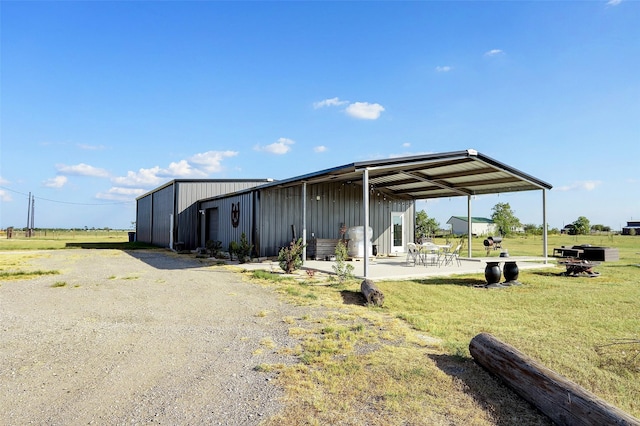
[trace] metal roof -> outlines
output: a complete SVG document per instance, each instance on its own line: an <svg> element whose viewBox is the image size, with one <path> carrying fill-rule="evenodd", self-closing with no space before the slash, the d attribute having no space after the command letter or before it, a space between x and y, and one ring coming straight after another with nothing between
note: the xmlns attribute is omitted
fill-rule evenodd
<svg viewBox="0 0 640 426"><path fill-rule="evenodd" d="M479 153L472 149L461 151L358 162L284 180L275 181L253 189L262 189L270 187L285 187L299 185L302 181L309 184L331 182L350 182L354 184L361 184L364 169L369 169L369 184L373 190L402 199L427 199L548 189L553 188L550 184Z"/></svg>

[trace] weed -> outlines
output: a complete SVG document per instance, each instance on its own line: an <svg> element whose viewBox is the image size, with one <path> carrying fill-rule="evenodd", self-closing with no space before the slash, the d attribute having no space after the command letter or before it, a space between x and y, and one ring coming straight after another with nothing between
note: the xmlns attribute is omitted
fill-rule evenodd
<svg viewBox="0 0 640 426"><path fill-rule="evenodd" d="M50 286L53 288L64 287L68 284L66 282L62 281L57 281Z"/></svg>
<svg viewBox="0 0 640 426"><path fill-rule="evenodd" d="M294 279L291 277L283 276L282 274L278 274L270 272L263 270L256 270L251 272L252 277L256 279L265 280L276 282L287 281L291 281Z"/></svg>
<svg viewBox="0 0 640 426"><path fill-rule="evenodd" d="M0 271L0 279L6 279L4 280L13 279L28 279L39 276L50 275L56 275L60 272L55 270L51 271L36 270L34 271Z"/></svg>

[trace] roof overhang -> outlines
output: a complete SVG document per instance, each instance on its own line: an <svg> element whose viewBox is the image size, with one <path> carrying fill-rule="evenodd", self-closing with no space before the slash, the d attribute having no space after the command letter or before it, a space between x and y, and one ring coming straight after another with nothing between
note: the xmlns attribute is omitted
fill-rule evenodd
<svg viewBox="0 0 640 426"><path fill-rule="evenodd" d="M355 184L361 184L364 169L368 170L368 184L377 191L401 199L427 199L549 189L552 185L479 153L474 150L470 150L358 162L264 185L257 188L294 186L304 182L311 184L334 182L349 182Z"/></svg>

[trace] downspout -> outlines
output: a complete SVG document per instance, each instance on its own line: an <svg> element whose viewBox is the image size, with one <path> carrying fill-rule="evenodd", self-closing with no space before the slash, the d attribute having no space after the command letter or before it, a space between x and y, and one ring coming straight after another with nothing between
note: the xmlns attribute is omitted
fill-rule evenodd
<svg viewBox="0 0 640 426"><path fill-rule="evenodd" d="M178 224L177 215L177 199L176 195L177 191L177 184L174 180L173 187L173 213L171 214L170 223L171 230L170 239L170 249L175 251L174 243L177 236L177 228Z"/></svg>
<svg viewBox="0 0 640 426"><path fill-rule="evenodd" d="M367 167L363 171L363 198L364 220L364 231L363 233L364 237L363 250L364 260L363 264L364 270L364 279L368 279L369 262L368 243L370 238L368 229L369 227L369 171Z"/></svg>
<svg viewBox="0 0 640 426"><path fill-rule="evenodd" d="M307 226L306 222L307 214L307 183L308 182L304 181L302 187L302 214L303 218L302 219L302 242L303 246L302 253L302 259L303 265L306 260L307 256L307 252L306 248L307 242Z"/></svg>

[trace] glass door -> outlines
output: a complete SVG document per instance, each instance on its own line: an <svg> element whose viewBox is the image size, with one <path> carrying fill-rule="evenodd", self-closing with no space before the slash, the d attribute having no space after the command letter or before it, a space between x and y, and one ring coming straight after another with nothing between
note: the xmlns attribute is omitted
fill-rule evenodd
<svg viewBox="0 0 640 426"><path fill-rule="evenodd" d="M404 233L403 229L404 225L404 212L391 212L391 223L392 227L391 238L391 252L404 252L405 243L404 240Z"/></svg>

